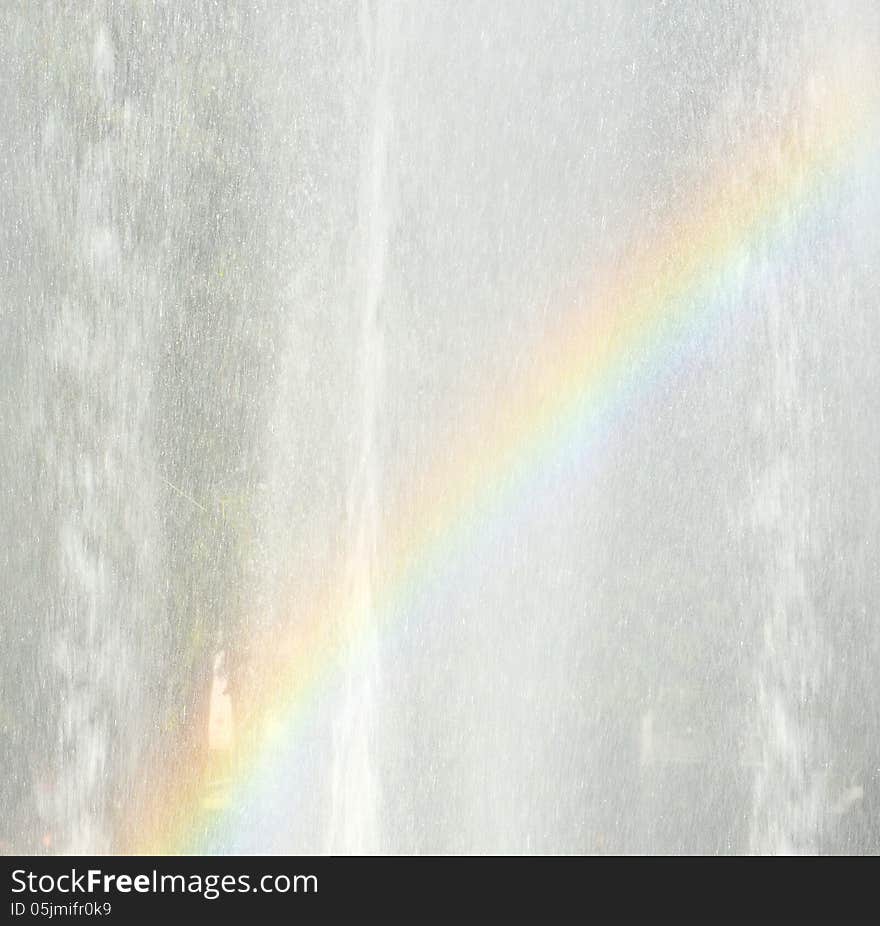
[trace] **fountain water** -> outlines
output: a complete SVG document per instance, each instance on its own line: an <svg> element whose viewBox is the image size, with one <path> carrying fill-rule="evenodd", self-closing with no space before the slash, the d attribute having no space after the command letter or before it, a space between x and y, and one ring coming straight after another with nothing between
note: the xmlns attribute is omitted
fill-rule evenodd
<svg viewBox="0 0 880 926"><path fill-rule="evenodd" d="M12 53L2 64L2 159L12 182L0 185L3 423L4 608L0 652L0 841L22 852L157 850L163 852L877 852L878 517L877 294L880 214L880 13L866 0L754 9L637 2L481 4L360 2L143 4L128 0L6 5L1 16Z"/></svg>

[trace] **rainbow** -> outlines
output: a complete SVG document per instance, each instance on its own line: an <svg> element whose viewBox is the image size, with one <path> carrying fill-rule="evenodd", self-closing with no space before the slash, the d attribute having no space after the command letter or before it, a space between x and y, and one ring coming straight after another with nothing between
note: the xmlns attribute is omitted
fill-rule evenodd
<svg viewBox="0 0 880 926"><path fill-rule="evenodd" d="M378 557L369 577L352 576L350 567L314 591L308 613L291 605L287 627L255 642L261 680L247 704L243 749L232 776L232 791L228 807L209 817L202 809L204 783L196 776L179 775L166 782L152 812L139 821L130 848L139 853L169 854L213 851L226 833L241 825L240 813L270 787L319 694L371 640L405 618L416 595L423 594L450 561L467 549L483 526L502 516L556 460L581 459L594 442L682 350L692 349L735 302L737 289L756 263L778 260L811 218L822 219L823 211L846 178L877 166L877 119L865 92L850 82L804 99L786 122L788 129L755 133L756 141L727 160L691 198L691 206L613 266L564 312L562 322L535 347L533 361L506 393L502 404L488 399L471 403L483 413L466 427L457 422L458 439L398 503L382 532Z"/></svg>

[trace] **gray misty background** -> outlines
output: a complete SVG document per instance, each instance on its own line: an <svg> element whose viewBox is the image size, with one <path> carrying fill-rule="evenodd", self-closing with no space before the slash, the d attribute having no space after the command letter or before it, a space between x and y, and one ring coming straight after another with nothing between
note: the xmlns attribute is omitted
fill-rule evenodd
<svg viewBox="0 0 880 926"><path fill-rule="evenodd" d="M0 531L0 841L7 852L117 852L152 783L183 762L216 773L206 727L219 677L236 697L237 680L260 660L253 641L296 617L278 604L278 591L332 563L349 562L368 602L378 593L368 579L392 501L417 480L479 388L497 401L566 304L564 294L687 206L714 167L787 113L816 72L860 45L866 85L880 81L880 9L871 1L760 4L709 2L194 2L2 2L0 247ZM763 284L727 294L730 307L703 349L681 359L618 419L589 467L532 497L464 553L392 633L375 633L303 736L288 787L211 845L212 851L613 853L876 852L880 849L880 535L880 201L875 164L836 189L781 263L754 246Z"/></svg>

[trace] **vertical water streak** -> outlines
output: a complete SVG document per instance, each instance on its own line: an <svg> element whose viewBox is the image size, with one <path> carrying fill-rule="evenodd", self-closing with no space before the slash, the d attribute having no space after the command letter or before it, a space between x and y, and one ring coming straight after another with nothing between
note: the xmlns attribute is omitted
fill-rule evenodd
<svg viewBox="0 0 880 926"><path fill-rule="evenodd" d="M752 515L753 523L765 559L758 606L761 617L756 696L756 720L758 743L750 843L752 851L762 854L812 854L819 851L825 787L820 708L826 691L819 624L810 589L811 494L810 473L812 448L809 397L801 382L805 348L799 330L809 311L808 301L798 283L791 280L784 295L774 289L767 296L771 367L766 428L767 463L759 479Z"/></svg>
<svg viewBox="0 0 880 926"><path fill-rule="evenodd" d="M54 703L55 750L38 772L44 848L63 852L92 853L112 850L114 828L130 799L143 732L142 669L139 644L154 606L158 554L153 444L150 427L153 313L159 298L157 279L138 252L131 201L134 164L139 156L137 112L130 106L119 78L112 28L97 9L71 18L49 12L44 28L65 34L74 64L54 67L45 89L46 116L33 178L36 214L41 233L34 284L36 302L32 364L37 389L32 422L40 460L40 487L48 540L55 552L55 570L43 642Z"/></svg>
<svg viewBox="0 0 880 926"><path fill-rule="evenodd" d="M374 758L375 706L379 673L374 606L380 514L381 466L378 433L382 400L384 351L381 311L387 268L390 219L388 196L388 148L391 125L390 70L391 27L388 8L381 4L374 9L365 1L361 6L361 24L365 57L365 78L370 88L371 112L365 131L359 198L355 298L360 326L356 385L361 410L347 501L350 547L347 572L351 610L343 619L356 625L347 636L351 649L341 709L335 728L329 844L330 852L370 853L380 849L379 790Z"/></svg>

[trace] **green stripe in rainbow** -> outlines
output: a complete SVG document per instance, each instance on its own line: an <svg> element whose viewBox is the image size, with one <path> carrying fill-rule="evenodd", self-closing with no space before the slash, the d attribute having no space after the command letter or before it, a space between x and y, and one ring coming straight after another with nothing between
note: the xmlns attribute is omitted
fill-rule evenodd
<svg viewBox="0 0 880 926"><path fill-rule="evenodd" d="M235 773L229 807L210 819L201 811L203 782L184 776L166 782L155 811L137 823L139 834L132 842L133 851L153 853L209 852L230 845L238 828L271 823L248 819L249 809L294 760L298 732L319 694L373 638L404 618L414 597L428 590L444 566L465 550L484 524L505 513L536 476L563 453L582 454L606 421L611 421L635 389L652 378L674 352L711 321L713 309L756 251L767 254L824 202L840 181L865 168L876 169L877 115L858 88L851 85L816 107L805 106L792 121L800 129L764 138L714 176L705 190L693 196L694 208L606 275L565 317L561 325L536 348L533 363L501 403L476 401L484 417L457 431L466 435L401 499L387 525L369 583L340 569L339 581L326 581L311 597L308 609L291 605L289 627L273 630L253 648L263 658L257 670L262 682L245 706L244 749ZM372 601L359 601L353 589L372 587Z"/></svg>

